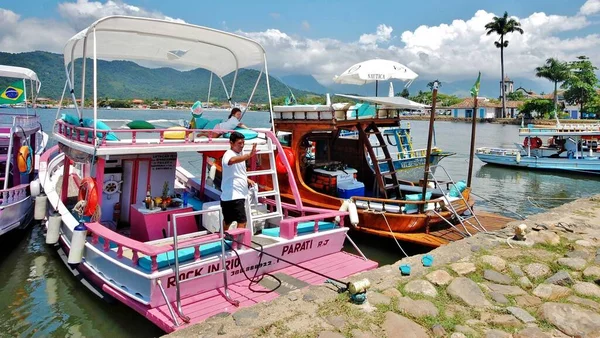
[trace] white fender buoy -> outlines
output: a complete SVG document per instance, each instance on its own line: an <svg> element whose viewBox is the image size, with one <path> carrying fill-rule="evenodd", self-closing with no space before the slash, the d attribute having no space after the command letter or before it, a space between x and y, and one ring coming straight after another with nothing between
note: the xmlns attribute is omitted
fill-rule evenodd
<svg viewBox="0 0 600 338"><path fill-rule="evenodd" d="M351 224L355 226L359 224L359 219L356 205L352 202L349 202L348 209L350 221Z"/></svg>
<svg viewBox="0 0 600 338"><path fill-rule="evenodd" d="M30 189L31 195L32 197L36 197L40 195L41 191L41 185L39 179L36 179L30 183Z"/></svg>
<svg viewBox="0 0 600 338"><path fill-rule="evenodd" d="M517 152L516 157L516 163L519 164L521 160L521 156L520 152Z"/></svg>
<svg viewBox="0 0 600 338"><path fill-rule="evenodd" d="M47 196L43 193L42 193L35 198L34 214L34 218L36 221L40 221L44 219L46 217L47 207L47 200L48 200Z"/></svg>
<svg viewBox="0 0 600 338"><path fill-rule="evenodd" d="M348 207L351 202L350 200L344 200L342 204L339 209L339 211L344 212L348 211ZM335 219L335 223L337 223L339 224L341 220L340 217L341 216L336 216Z"/></svg>
<svg viewBox="0 0 600 338"><path fill-rule="evenodd" d="M80 221L79 225L74 228L71 240L71 245L68 257L68 264L77 264L81 263L86 240L87 228L83 222L84 221Z"/></svg>
<svg viewBox="0 0 600 338"><path fill-rule="evenodd" d="M429 187L427 188L435 189L435 183L433 182L428 182L427 186Z"/></svg>
<svg viewBox="0 0 600 338"><path fill-rule="evenodd" d="M60 213L53 211L50 215L47 225L46 244L55 244L58 242L60 235L60 229L62 221L62 217Z"/></svg>
<svg viewBox="0 0 600 338"><path fill-rule="evenodd" d="M210 168L208 177L212 180L214 180L216 175L216 171L217 169L215 165L213 163Z"/></svg>

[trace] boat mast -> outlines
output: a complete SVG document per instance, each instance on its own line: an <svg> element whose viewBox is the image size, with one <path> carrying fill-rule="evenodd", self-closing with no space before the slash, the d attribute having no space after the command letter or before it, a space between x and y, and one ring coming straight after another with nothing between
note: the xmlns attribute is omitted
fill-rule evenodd
<svg viewBox="0 0 600 338"><path fill-rule="evenodd" d="M207 104L206 102L207 108L209 108L210 98L211 89L212 85L213 74L211 70L210 75L209 86L208 91Z"/></svg>
<svg viewBox="0 0 600 338"><path fill-rule="evenodd" d="M477 106L478 102L477 95L475 95L474 100L474 105L472 117L472 127L471 136L470 151L469 162L467 182L467 187L471 187L472 173L474 157L475 148L476 122L476 116Z"/></svg>
<svg viewBox="0 0 600 338"><path fill-rule="evenodd" d="M432 102L428 134L428 139L426 153L425 163L423 184L422 195L422 201L426 201L426 193L429 173L430 171L430 160L432 144L433 132L435 117L436 105L437 93L439 84L437 80L433 84ZM420 212L423 212L425 204L424 203L419 206Z"/></svg>

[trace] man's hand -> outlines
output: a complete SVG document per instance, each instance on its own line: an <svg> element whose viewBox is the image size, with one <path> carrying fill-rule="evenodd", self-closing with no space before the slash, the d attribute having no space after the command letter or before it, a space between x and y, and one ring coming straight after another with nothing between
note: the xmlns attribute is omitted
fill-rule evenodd
<svg viewBox="0 0 600 338"><path fill-rule="evenodd" d="M252 180L248 178L247 180L248 182L248 186L250 187L254 187L256 184L257 183Z"/></svg>
<svg viewBox="0 0 600 338"><path fill-rule="evenodd" d="M252 156L256 155L257 151L256 149L257 145L255 142L252 147L252 149L250 153L250 157L254 157Z"/></svg>

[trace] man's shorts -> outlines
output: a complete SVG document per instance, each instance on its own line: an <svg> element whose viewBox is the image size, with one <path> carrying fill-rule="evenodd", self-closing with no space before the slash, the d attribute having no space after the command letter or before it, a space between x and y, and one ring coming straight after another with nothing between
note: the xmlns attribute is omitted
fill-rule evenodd
<svg viewBox="0 0 600 338"><path fill-rule="evenodd" d="M238 200L224 201L220 200L220 203L225 223L230 225L234 220L238 223L247 223L245 203L245 199L236 199Z"/></svg>

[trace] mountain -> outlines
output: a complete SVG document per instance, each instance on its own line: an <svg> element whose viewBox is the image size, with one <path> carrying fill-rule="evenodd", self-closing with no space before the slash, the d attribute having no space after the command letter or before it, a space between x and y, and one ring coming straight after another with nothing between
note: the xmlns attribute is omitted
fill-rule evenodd
<svg viewBox="0 0 600 338"><path fill-rule="evenodd" d="M327 86L321 85L312 75L301 75L289 75L281 77L282 81L291 87L320 94L331 93L335 93L356 94L366 96L371 96L375 95L375 83L371 83L363 85L351 85L334 83ZM470 90L476 78L464 80L448 81L440 80L442 84L440 88L440 92L451 95L455 95L459 97L466 97L470 96ZM540 82L525 78L514 78L514 89L522 87L529 91L532 90L537 93L550 93L553 89L552 83ZM480 87L480 96L495 98L500 96L500 84L499 80L491 79L482 79ZM417 78L408 89L411 95L416 95L419 90L424 91L429 91L427 84L435 79L423 79ZM389 91L389 81L379 82L378 96L387 96ZM400 81L392 81L395 94L401 92L404 87L405 83Z"/></svg>
<svg viewBox="0 0 600 338"><path fill-rule="evenodd" d="M280 77L281 81L288 85L288 86L302 90L324 95L326 93L332 91L326 87L322 85L311 75L306 75L298 74L296 75L288 75Z"/></svg>
<svg viewBox="0 0 600 338"><path fill-rule="evenodd" d="M207 97L210 79L210 72L203 69L196 69L188 71L180 71L170 68L147 68L130 61L112 61L98 60L98 98L106 97L116 99L169 99L190 101L199 100L205 101ZM29 68L36 72L42 84L39 96L57 99L61 96L66 78L62 55L53 53L37 51L16 54L0 52L0 64L18 66ZM233 99L237 102L247 101L254 87L259 71L252 69L241 69L238 73ZM211 90L211 101L226 101L226 95L222 85L217 77L213 77L213 82ZM288 96L289 92L286 85L271 76L270 79L272 97ZM263 103L268 101L265 79L261 78L252 102ZM86 97L92 97L92 62L88 59L86 77ZM80 76L76 76L74 87L78 98L81 88ZM223 79L229 90L233 79L233 72ZM293 88L294 95L301 96L313 93ZM81 72L81 59L75 65L76 75ZM0 84L2 88L15 80L4 79Z"/></svg>

